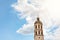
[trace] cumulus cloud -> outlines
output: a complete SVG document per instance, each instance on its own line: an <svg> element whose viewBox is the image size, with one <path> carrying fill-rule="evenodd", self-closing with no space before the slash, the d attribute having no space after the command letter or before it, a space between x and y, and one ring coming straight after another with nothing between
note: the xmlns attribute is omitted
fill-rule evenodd
<svg viewBox="0 0 60 40"><path fill-rule="evenodd" d="M13 8L18 12L19 12L21 13L16 16L20 16L21 19L25 18L27 22L27 23L22 26L21 28L16 31L18 32L16 33L27 34L33 33L34 23L36 20L37 16L39 16L41 21L42 21L43 25L44 33L44 35L47 35L45 37L47 38L48 34L50 36L48 38L53 38L51 39L54 40L59 40L60 38L58 37L60 37L59 33L60 33L59 31L60 27L60 0L17 0L17 2L13 4L12 5ZM54 36L50 35L54 33L55 35ZM47 40L49 40L47 39L45 39ZM57 38L54 38L55 37ZM52 40L50 39L49 39L50 40Z"/></svg>

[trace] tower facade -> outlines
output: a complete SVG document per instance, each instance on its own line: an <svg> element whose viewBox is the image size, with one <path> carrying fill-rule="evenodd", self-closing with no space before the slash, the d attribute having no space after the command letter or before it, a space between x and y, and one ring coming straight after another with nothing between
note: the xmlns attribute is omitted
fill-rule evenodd
<svg viewBox="0 0 60 40"><path fill-rule="evenodd" d="M34 26L34 40L44 40L43 32L42 23L39 19L38 17L37 20L34 24L35 28Z"/></svg>

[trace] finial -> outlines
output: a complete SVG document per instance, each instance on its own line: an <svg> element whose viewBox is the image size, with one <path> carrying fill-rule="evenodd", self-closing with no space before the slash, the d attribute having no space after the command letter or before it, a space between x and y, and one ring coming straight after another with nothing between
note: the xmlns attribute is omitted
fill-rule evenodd
<svg viewBox="0 0 60 40"><path fill-rule="evenodd" d="M39 17L37 17L37 21L39 21Z"/></svg>

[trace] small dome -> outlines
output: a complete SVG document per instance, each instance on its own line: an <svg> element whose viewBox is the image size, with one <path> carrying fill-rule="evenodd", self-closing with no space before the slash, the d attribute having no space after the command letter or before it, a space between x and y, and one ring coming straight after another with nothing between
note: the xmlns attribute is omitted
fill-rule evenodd
<svg viewBox="0 0 60 40"><path fill-rule="evenodd" d="M34 24L38 23L42 24L42 23L39 19L39 17L37 17L37 22L36 20Z"/></svg>

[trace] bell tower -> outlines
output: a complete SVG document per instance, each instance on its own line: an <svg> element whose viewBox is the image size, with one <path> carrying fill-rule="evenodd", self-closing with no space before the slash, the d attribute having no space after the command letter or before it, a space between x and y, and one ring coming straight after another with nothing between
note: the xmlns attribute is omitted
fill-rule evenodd
<svg viewBox="0 0 60 40"><path fill-rule="evenodd" d="M44 40L43 32L42 23L39 19L39 18L38 16L37 21L35 21L34 26L35 26L34 29L34 40Z"/></svg>

